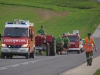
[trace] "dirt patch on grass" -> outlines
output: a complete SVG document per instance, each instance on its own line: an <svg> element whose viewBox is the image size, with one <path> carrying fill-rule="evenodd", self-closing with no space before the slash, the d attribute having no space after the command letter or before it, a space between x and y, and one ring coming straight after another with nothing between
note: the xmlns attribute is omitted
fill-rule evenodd
<svg viewBox="0 0 100 75"><path fill-rule="evenodd" d="M11 9L11 11L8 11L9 13L15 11L17 12L17 11L20 11L20 10L24 12L28 11L28 12L35 12L41 18L41 21L44 21L49 19L53 17L61 17L61 18L66 17L69 12L66 12L66 11L54 11L54 10L49 10L49 9L41 9L41 8L31 8L31 7L30 8L28 7L13 6L13 8L10 5L8 10L10 10ZM21 10L22 9L22 10ZM24 9L24 10L23 10Z"/></svg>
<svg viewBox="0 0 100 75"><path fill-rule="evenodd" d="M69 12L61 12L50 10L43 9L40 9L36 10L36 11L41 18L42 16L42 21L44 21L53 17L66 17L68 13Z"/></svg>

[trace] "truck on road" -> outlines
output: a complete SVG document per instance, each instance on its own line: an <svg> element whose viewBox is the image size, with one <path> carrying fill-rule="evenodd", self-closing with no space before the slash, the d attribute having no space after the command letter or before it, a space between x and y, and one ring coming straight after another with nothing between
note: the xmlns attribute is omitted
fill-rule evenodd
<svg viewBox="0 0 100 75"><path fill-rule="evenodd" d="M68 51L73 52L71 51L75 51L79 54L84 51L82 41L78 30L74 30L72 34L69 34L67 35L70 41L70 45Z"/></svg>
<svg viewBox="0 0 100 75"><path fill-rule="evenodd" d="M34 47L35 49L35 37L34 28L34 24L29 22L29 20L23 20L15 19L14 22L6 22L6 25L5 26L3 35L1 37L1 33L0 36L0 40L2 37L1 50L1 58L6 58L4 57L8 58L12 58L13 56L14 55L25 56L27 60L29 58L34 58L35 54Z"/></svg>

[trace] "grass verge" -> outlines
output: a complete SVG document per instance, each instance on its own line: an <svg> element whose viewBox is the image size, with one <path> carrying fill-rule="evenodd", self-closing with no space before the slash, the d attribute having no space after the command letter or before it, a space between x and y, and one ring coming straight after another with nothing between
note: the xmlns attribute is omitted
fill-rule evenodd
<svg viewBox="0 0 100 75"><path fill-rule="evenodd" d="M95 73L94 75L100 75L100 69L98 69Z"/></svg>

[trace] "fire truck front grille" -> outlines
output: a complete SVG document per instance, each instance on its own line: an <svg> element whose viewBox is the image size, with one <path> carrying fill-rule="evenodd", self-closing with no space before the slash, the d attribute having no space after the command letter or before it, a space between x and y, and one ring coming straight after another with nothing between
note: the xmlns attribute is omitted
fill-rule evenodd
<svg viewBox="0 0 100 75"><path fill-rule="evenodd" d="M8 48L21 48L21 45L7 45Z"/></svg>

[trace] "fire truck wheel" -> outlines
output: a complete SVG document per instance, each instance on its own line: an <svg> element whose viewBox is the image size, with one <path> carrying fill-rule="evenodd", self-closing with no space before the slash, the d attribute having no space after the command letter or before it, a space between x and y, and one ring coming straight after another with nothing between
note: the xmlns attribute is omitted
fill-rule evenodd
<svg viewBox="0 0 100 75"><path fill-rule="evenodd" d="M52 39L52 42L48 43L50 44L50 56L55 56L56 54L56 42L54 36Z"/></svg>
<svg viewBox="0 0 100 75"><path fill-rule="evenodd" d="M5 58L5 57L4 53L1 53L1 58Z"/></svg>
<svg viewBox="0 0 100 75"><path fill-rule="evenodd" d="M77 53L80 54L81 52L82 51L78 50Z"/></svg>
<svg viewBox="0 0 100 75"><path fill-rule="evenodd" d="M49 56L50 52L50 47L48 45L46 48L46 56Z"/></svg>
<svg viewBox="0 0 100 75"><path fill-rule="evenodd" d="M29 57L29 53L30 52L26 53L26 59L30 58Z"/></svg>
<svg viewBox="0 0 100 75"><path fill-rule="evenodd" d="M13 58L13 55L8 56L11 58Z"/></svg>
<svg viewBox="0 0 100 75"><path fill-rule="evenodd" d="M6 58L10 58L9 53L8 55L7 53Z"/></svg>

